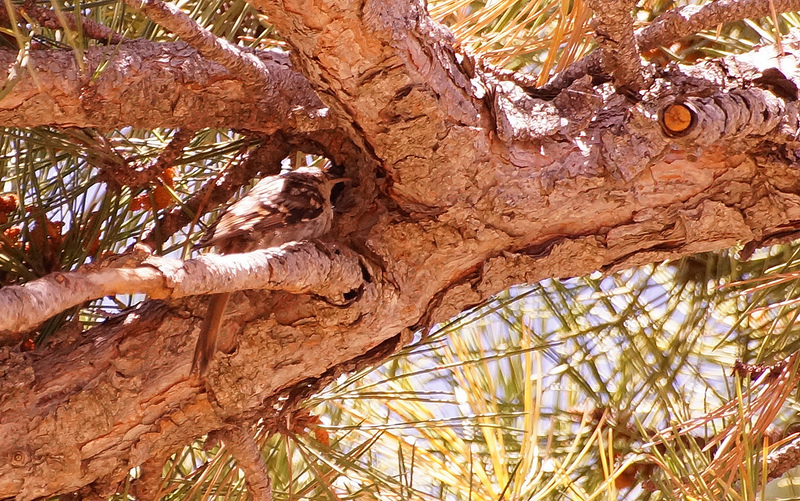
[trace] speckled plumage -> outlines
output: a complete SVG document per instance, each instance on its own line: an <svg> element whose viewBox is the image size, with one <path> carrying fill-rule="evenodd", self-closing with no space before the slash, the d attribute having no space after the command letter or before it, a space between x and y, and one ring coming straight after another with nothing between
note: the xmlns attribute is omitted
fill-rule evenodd
<svg viewBox="0 0 800 501"><path fill-rule="evenodd" d="M329 179L326 173L319 169L306 167L278 175L264 178L245 196L227 209L195 247L200 248L214 245L221 254L249 252L254 250L279 246L289 242L319 238L330 230L333 217L333 211L330 198L332 187L341 180ZM230 293L222 293L213 295L197 343L191 372L203 376L216 350L218 335Z"/></svg>

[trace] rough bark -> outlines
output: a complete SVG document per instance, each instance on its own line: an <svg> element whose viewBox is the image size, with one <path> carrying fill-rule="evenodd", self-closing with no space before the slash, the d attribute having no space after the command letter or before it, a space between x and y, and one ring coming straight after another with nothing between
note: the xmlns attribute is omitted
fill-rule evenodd
<svg viewBox="0 0 800 501"><path fill-rule="evenodd" d="M605 72L612 75L616 86L639 92L645 87L644 77L639 53L634 34L634 21L631 13L636 4L635 0L588 0L587 3L594 13L596 20L595 25L596 37L602 53L602 67Z"/></svg>
<svg viewBox="0 0 800 501"><path fill-rule="evenodd" d="M622 268L740 244L756 245L797 236L800 225L800 177L797 136L798 44L783 44L788 53L778 62L771 48L746 57L662 72L638 103L581 78L551 100L536 99L517 86L480 71L469 56L454 53L449 34L430 20L420 3L389 0L362 3L253 0L252 4L267 14L291 45L294 66L325 99L338 125L363 151L347 163L347 175L355 181L343 193L331 239L359 253L365 269L358 295L341 305L318 296L258 291L238 293L227 328L239 331L237 350L214 361L205 386L188 379L192 348L204 311L203 299L149 301L74 338L57 337L51 346L27 354L7 347L0 352L0 496L27 499L73 491L92 483L113 483L150 457L160 457L202 433L224 428L227 420L245 420L264 411L281 391L376 361L409 340L410 333L481 302L510 285ZM95 125L132 119L132 125L175 120L175 105L145 121L141 112L125 118L111 93L87 115L79 100L71 117L81 116ZM664 110L676 105L685 106L693 118L680 131L664 126ZM43 118L12 112L2 99L0 119L9 126ZM247 123L278 104L267 97L248 110Z"/></svg>
<svg viewBox="0 0 800 501"><path fill-rule="evenodd" d="M0 289L0 310L5 314L0 320L0 344L9 344L10 334L30 331L48 318L62 311L90 300L120 294L145 294L152 298L181 298L189 296L222 293L248 289L279 290L296 294L313 293L340 302L347 302L341 297L357 293L369 271L360 266L358 258L350 249L310 242L292 242L283 246L231 256L209 254L187 261L147 255L147 251L115 257L113 261L83 268L75 272L55 273L20 286L8 286Z"/></svg>
<svg viewBox="0 0 800 501"><path fill-rule="evenodd" d="M262 60L273 76L275 86L258 93L251 93L245 81L226 70L224 66L201 57L196 50L183 43L157 43L139 40L112 47L94 47L85 52L86 71L82 73L73 53L67 50L31 50L26 68L15 70L16 51L0 50L0 77L14 85L0 103L0 125L12 127L53 126L58 127L90 127L106 130L127 126L149 129L182 127L197 130L208 128L229 128L268 133L278 130L315 131L330 128L333 124L325 108L305 79L290 68L285 54L272 51L260 52Z"/></svg>

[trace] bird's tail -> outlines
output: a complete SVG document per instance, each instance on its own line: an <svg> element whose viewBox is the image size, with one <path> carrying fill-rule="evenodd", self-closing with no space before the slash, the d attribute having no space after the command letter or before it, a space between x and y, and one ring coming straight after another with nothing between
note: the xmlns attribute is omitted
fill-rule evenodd
<svg viewBox="0 0 800 501"><path fill-rule="evenodd" d="M229 292L212 295L206 316L202 324L200 334L197 342L192 365L191 373L196 374L202 377L206 372L209 364L215 353L217 346L219 332L225 312L227 304L231 295Z"/></svg>

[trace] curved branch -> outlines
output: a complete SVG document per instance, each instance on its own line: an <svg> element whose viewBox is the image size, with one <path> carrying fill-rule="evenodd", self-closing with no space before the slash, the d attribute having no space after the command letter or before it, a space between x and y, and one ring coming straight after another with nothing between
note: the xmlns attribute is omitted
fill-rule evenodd
<svg viewBox="0 0 800 501"><path fill-rule="evenodd" d="M723 23L758 18L771 15L771 4L777 13L782 13L800 10L800 0L718 0L701 6L691 5L669 10L665 12L646 27L639 30L636 37L641 50L646 50L671 43L684 37L707 29L711 29Z"/></svg>
<svg viewBox="0 0 800 501"><path fill-rule="evenodd" d="M20 286L8 286L0 289L0 309L4 314L0 319L0 341L16 340L8 334L27 331L53 315L89 300L117 294L144 294L156 298L174 298L251 289L278 290L299 294L312 292L329 298L339 297L358 289L364 281L359 257L351 250L334 245L310 242L292 242L281 247L240 254L220 255L208 254L187 261L155 256L141 259L141 252L128 258L122 256L121 268L112 265L86 267L75 272L55 273ZM140 265L130 268L129 260L140 261Z"/></svg>
<svg viewBox="0 0 800 501"><path fill-rule="evenodd" d="M244 471L248 492L251 498L258 501L273 501L271 482L266 463L263 459L261 449L253 437L253 429L245 424L236 424L219 431L217 437L223 441L225 446L236 461L236 465Z"/></svg>
<svg viewBox="0 0 800 501"><path fill-rule="evenodd" d="M86 16L81 16L80 24L84 36L97 40L113 44L117 44L125 40L123 36L115 32L109 28ZM26 0L23 6L19 8L34 19L43 26L52 29L62 29L63 27L58 15L54 11L38 6L35 1L30 0ZM67 12L62 12L63 19L67 21L67 28L73 31L77 31L78 25L74 14ZM0 6L1 13L0 17L7 17L7 13L4 6Z"/></svg>

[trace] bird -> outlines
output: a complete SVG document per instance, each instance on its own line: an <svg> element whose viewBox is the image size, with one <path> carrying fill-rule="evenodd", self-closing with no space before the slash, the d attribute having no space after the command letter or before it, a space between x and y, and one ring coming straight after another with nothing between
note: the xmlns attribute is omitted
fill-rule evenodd
<svg viewBox="0 0 800 501"><path fill-rule="evenodd" d="M331 192L335 184L349 180L345 178L333 178L321 169L314 167L302 167L294 170L263 178L242 198L226 209L194 247L198 249L214 246L220 254L233 254L280 246L289 242L315 239L323 236L330 230L333 218ZM231 293L219 293L212 295L195 349L191 372L203 378L216 351L219 332Z"/></svg>

